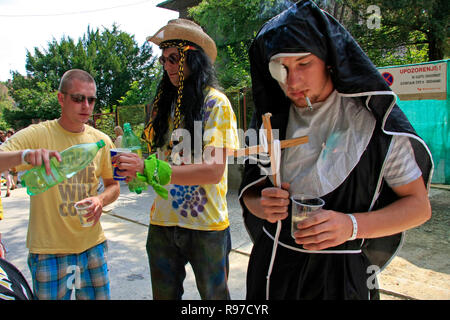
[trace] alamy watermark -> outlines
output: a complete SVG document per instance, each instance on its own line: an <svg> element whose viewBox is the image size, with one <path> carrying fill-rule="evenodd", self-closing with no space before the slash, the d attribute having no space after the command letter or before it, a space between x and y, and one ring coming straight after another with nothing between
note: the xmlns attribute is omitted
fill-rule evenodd
<svg viewBox="0 0 450 320"><path fill-rule="evenodd" d="M377 29L381 28L381 10L379 6L375 5L371 5L367 8L366 13L370 15L369 16L366 23L368 29Z"/></svg>
<svg viewBox="0 0 450 320"><path fill-rule="evenodd" d="M377 289L379 289L379 286L377 280L377 276L381 271L381 269L376 265L371 265L367 267L366 273L369 274L369 275L366 281L367 288L370 290Z"/></svg>
<svg viewBox="0 0 450 320"><path fill-rule="evenodd" d="M81 287L81 276L80 267L76 265L71 265L67 267L66 272L66 273L71 275L67 278L67 288L70 290L76 289L80 289Z"/></svg>
<svg viewBox="0 0 450 320"><path fill-rule="evenodd" d="M203 131L201 121L194 121L194 138L192 138L190 132L185 129L178 129L173 132L171 140L174 145L171 151L169 160L176 165L185 164L199 164L203 163L210 164L214 163L223 164L223 159L227 159L227 164L242 164L246 163L253 164L258 164L262 160L267 160L268 156L267 152L270 147L267 143L264 137L267 136L267 130L263 129L249 129L245 131L241 129L226 129L225 131L214 128ZM249 156L232 156L224 157L224 148L214 148L213 154L212 149L204 148L205 145L221 145L225 147L228 145L234 145L237 138L241 143L240 148L241 150L249 146L265 146L266 150L259 150L259 152L254 152ZM272 135L274 140L279 138L279 129L272 129ZM161 160L164 157L158 156ZM267 170L271 171L268 166ZM196 137L202 137L201 139Z"/></svg>

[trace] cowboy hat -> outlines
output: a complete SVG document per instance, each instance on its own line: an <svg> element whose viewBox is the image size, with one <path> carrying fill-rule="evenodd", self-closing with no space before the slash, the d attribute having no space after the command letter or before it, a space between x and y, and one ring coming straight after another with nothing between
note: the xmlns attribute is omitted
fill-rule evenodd
<svg viewBox="0 0 450 320"><path fill-rule="evenodd" d="M147 40L152 42L159 46L162 42L170 40L184 40L192 42L202 48L214 64L217 54L217 49L214 40L203 31L201 27L192 21L185 19L174 19L167 22L167 25L158 30L153 36L147 37Z"/></svg>

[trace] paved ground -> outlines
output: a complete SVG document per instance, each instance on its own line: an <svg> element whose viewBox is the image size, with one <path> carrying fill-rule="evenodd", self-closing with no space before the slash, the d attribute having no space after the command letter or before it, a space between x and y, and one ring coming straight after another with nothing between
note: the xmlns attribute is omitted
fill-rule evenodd
<svg viewBox="0 0 450 320"><path fill-rule="evenodd" d="M112 298L119 300L145 300L152 299L150 276L145 247L150 206L154 197L153 190L139 195L130 193L123 183L120 197L115 203L107 208L109 211L103 215L101 221L107 237L109 246L108 259L110 271ZM443 250L433 253L430 247L425 258L410 253L417 248L407 232L406 243L399 254L382 273L379 278L383 300L428 299L450 299L449 232L448 224L444 229L443 239L444 243ZM2 200L6 218L0 222L0 231L8 250L7 259L19 268L31 285L31 279L26 262L27 250L25 243L28 221L28 213L29 199L24 188L14 190L11 197L4 198L6 188L2 187ZM248 258L252 244L243 225L240 208L237 199L237 191L233 190L229 192L228 199L233 250L230 256L230 274L229 283L232 300L245 299L245 280ZM433 215L448 215L450 211L450 190L432 188L430 195L433 207L433 200L445 201L446 205ZM192 270L188 264L187 278L185 282L183 299L199 299ZM426 264L422 259L426 259Z"/></svg>

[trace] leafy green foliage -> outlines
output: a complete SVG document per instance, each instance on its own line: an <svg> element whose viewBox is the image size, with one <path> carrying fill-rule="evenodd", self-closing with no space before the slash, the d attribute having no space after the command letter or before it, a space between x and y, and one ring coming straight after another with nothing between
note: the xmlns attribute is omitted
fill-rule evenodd
<svg viewBox="0 0 450 320"><path fill-rule="evenodd" d="M29 125L32 119L53 119L60 116L60 107L58 103L56 94L62 75L68 70L76 68L88 71L96 80L98 97L94 112L99 113L113 112L113 106L124 98L134 80L139 86L140 100L151 99L151 90L155 88L153 84L155 59L152 55L152 47L147 42L140 48L136 43L133 36L119 30L114 24L111 29L105 28L101 31L88 28L85 35L76 41L69 37L64 37L59 41L53 38L46 49L34 48L34 54L27 52L26 65L27 77L13 71L13 80L8 85L10 95L16 103L16 108L4 112L4 119L12 126L17 128Z"/></svg>
<svg viewBox="0 0 450 320"><path fill-rule="evenodd" d="M97 117L96 116L95 127L101 131L106 134L114 141L115 137L114 126L115 128L115 119L114 114L109 113L107 114L102 114L101 116Z"/></svg>
<svg viewBox="0 0 450 320"><path fill-rule="evenodd" d="M244 1L236 0L210 0L208 1L203 1L197 6L189 9L189 13L195 21L201 25L215 41L218 49L218 57L216 62L216 66L218 73L218 78L222 86L227 89L251 86L250 69L248 58L248 50L253 39L262 24L286 8L287 1L271 0L248 0Z"/></svg>
<svg viewBox="0 0 450 320"><path fill-rule="evenodd" d="M315 0L317 5L331 14L348 29L374 63L378 66L394 65L416 63L443 59L449 56L448 32L450 17L450 2L446 0L381 0L374 2L370 0ZM190 15L207 31L216 42L219 50L217 65L220 80L224 87L240 87L244 84L250 85L249 70L247 52L253 38L263 23L283 10L296 1L278 0L204 0L197 6L189 10ZM369 9L375 4L379 9L380 26L371 28L370 23L374 17L374 12Z"/></svg>
<svg viewBox="0 0 450 320"><path fill-rule="evenodd" d="M10 89L10 94L13 98L16 104L13 108L8 108L3 110L3 119L14 128L21 128L31 124L33 119L45 120L50 119L54 119L60 116L60 109L57 97L57 92L51 88L50 82L31 81L27 81L24 77L19 74L15 74L14 76L17 80ZM20 86L15 87L14 84L16 84L20 83Z"/></svg>
<svg viewBox="0 0 450 320"><path fill-rule="evenodd" d="M347 0L323 1L319 0L315 2L322 8L330 13L346 27L377 67L424 62L443 59L449 55L448 38L448 32L450 17L449 1L443 0L379 0L375 2L367 0ZM373 23L379 13L379 26L374 27ZM376 13L371 9L375 4L379 12Z"/></svg>
<svg viewBox="0 0 450 320"><path fill-rule="evenodd" d="M371 0L315 0L316 4L340 21L350 32L377 67L424 62L448 57L449 2L449 0L379 0L375 2ZM297 1L277 0L203 0L195 7L189 9L190 16L203 27L216 42L218 50L216 65L219 80L231 101L237 115L244 110L237 108L243 105L243 96L238 89L251 87L250 67L248 59L248 50L253 39L261 27L265 22ZM247 98L247 120L251 114L252 100ZM369 8L375 4L379 10L378 16ZM379 18L379 25L373 26L373 19Z"/></svg>
<svg viewBox="0 0 450 320"><path fill-rule="evenodd" d="M9 127L7 122L3 119L2 115L4 111L4 110L8 110L12 108L13 106L13 101L11 97L9 97L7 87L2 83L0 83L0 130L7 130Z"/></svg>
<svg viewBox="0 0 450 320"><path fill-rule="evenodd" d="M59 106L55 95L63 72L73 68L83 69L91 73L97 82L98 96L95 112L111 113L120 108L119 122L130 122L134 126L140 126L141 110L122 106L137 106L150 103L156 92L162 69L155 61L151 47L148 43L138 48L133 36L119 30L117 25L101 30L92 30L88 27L85 35L76 41L69 37L50 41L46 49L35 48L33 53L27 52L26 65L27 77L14 72L12 82L8 84L9 94L15 101L15 105L0 96L0 126L19 128L31 123L31 119L51 119L59 116ZM448 32L450 17L450 2L446 0L379 0L375 2L368 0L314 0L320 7L329 12L347 28L376 66L408 64L442 59L449 56ZM250 67L248 57L248 50L253 39L260 28L265 22L295 2L286 0L204 0L189 10L190 16L206 30L217 43L218 57L215 66L220 83L231 100L237 114L242 111L235 108L243 105L243 93L237 94L241 88L251 88ZM375 16L368 8L375 4L379 9L380 25L372 29L368 23ZM252 94L246 93L247 112L251 114ZM106 131L111 132L111 121L105 121Z"/></svg>
<svg viewBox="0 0 450 320"><path fill-rule="evenodd" d="M39 81L47 80L51 83L52 88L57 89L60 79L66 70L76 68L83 69L90 73L96 81L98 99L95 108L96 112L107 109L116 104L129 89L132 81L139 81L150 77L155 60L152 56L152 47L146 42L140 49L136 43L133 36L119 30L114 24L111 29L105 28L102 32L98 30L91 30L88 26L87 33L76 42L69 37L63 37L59 42L54 39L42 53L39 48L34 48L34 55L27 51L27 58L26 69L31 76Z"/></svg>
<svg viewBox="0 0 450 320"><path fill-rule="evenodd" d="M158 63L152 66L149 72L150 76L142 79L136 80L132 82L129 89L125 94L125 95L118 100L118 104L121 106L128 106L140 104L146 104L151 102L156 93L158 85L162 76L162 68Z"/></svg>

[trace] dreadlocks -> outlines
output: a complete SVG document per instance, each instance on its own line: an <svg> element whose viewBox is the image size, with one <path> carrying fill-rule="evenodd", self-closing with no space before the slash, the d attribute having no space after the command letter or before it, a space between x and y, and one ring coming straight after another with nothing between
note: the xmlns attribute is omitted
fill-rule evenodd
<svg viewBox="0 0 450 320"><path fill-rule="evenodd" d="M148 123L144 131L147 142L152 142L151 147L152 151L158 147L162 147L167 141L166 137L169 127L168 119L170 114L173 102L175 103L174 122L173 130L177 129L181 124L184 129L188 130L193 139L203 138L194 136L194 121L201 121L206 87L211 87L218 88L218 83L215 75L215 71L209 58L201 48L191 42L178 40L172 40L161 43L160 48L177 47L180 55L178 74L179 72L179 87L175 87L170 81L168 74L164 72L163 77L158 87L157 94L153 102L153 113L156 113L154 120ZM190 71L189 77L184 80L184 64L185 60ZM153 137L149 132L151 128L153 132Z"/></svg>

